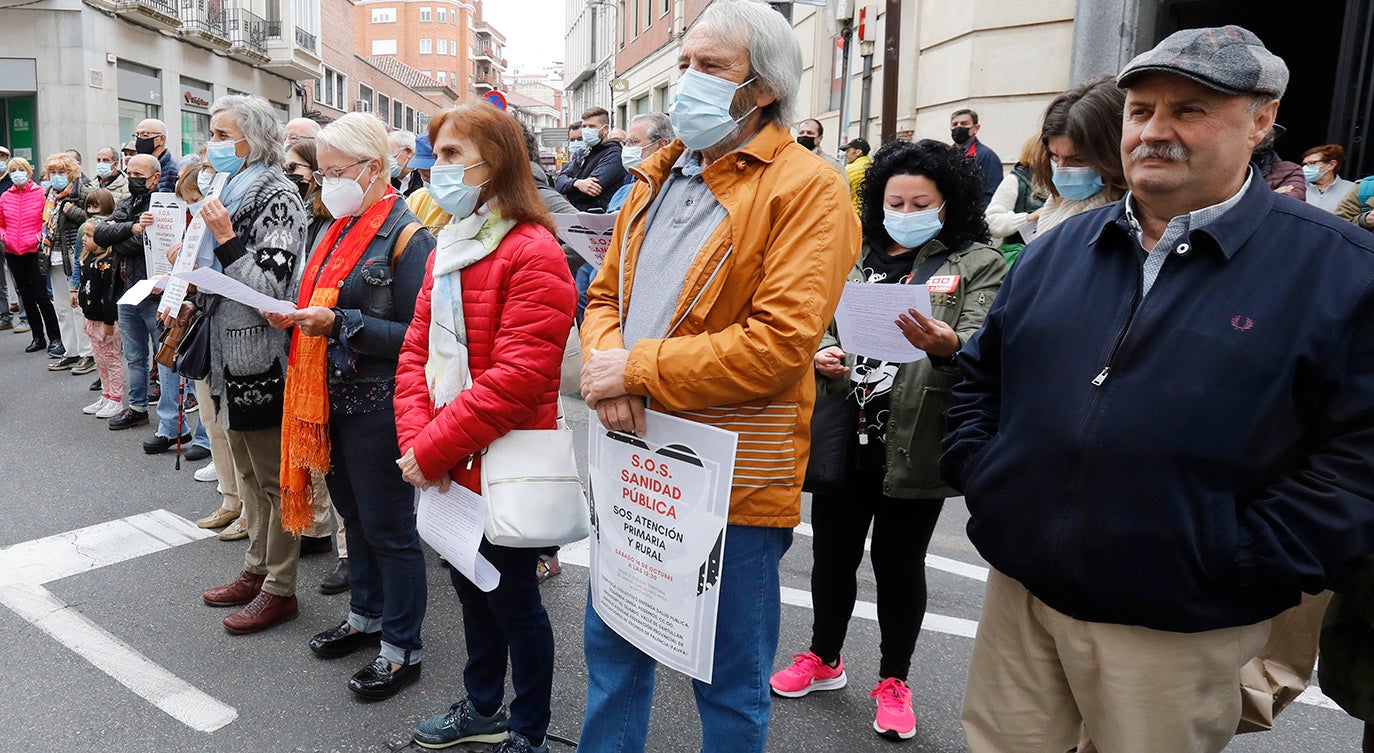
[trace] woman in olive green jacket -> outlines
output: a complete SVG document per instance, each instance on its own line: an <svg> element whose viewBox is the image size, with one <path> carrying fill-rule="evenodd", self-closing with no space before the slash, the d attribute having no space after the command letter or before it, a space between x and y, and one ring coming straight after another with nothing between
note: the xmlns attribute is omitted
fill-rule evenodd
<svg viewBox="0 0 1374 753"><path fill-rule="evenodd" d="M888 363L846 352L833 325L814 359L822 398L812 424L814 436L827 435L839 441L813 441L812 470L823 464L835 470L821 487L816 474L808 473L815 536L812 581L814 616L811 646L771 679L772 690L783 697L799 697L815 690L835 690L847 684L840 652L856 598L856 571L863 558L865 540L872 525L871 557L876 581L881 660L877 673L875 730L885 738L906 739L914 735L915 719L906 680L926 605L924 556L945 498L955 494L940 478L938 464L950 391L960 377L953 357L982 324L1007 271L1001 252L987 245L988 233L981 208L981 176L973 161L937 141L891 142L879 150L860 190L865 247L849 281L876 284L928 284L933 309L929 318L912 309L896 322L907 339L928 356L909 363Z"/></svg>

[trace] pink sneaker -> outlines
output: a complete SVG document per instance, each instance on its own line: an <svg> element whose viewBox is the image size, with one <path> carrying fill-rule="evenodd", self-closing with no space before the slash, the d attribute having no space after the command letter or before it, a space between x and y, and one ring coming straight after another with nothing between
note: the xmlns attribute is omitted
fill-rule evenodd
<svg viewBox="0 0 1374 753"><path fill-rule="evenodd" d="M910 689L903 681L895 678L885 678L876 685L869 697L877 697L877 710L873 727L880 736L894 740L905 740L914 737L917 722L912 706L912 697Z"/></svg>
<svg viewBox="0 0 1374 753"><path fill-rule="evenodd" d="M770 678L771 690L778 695L791 698L802 697L813 691L820 690L837 690L845 687L847 680L844 670L842 657L835 668L829 667L820 657L810 652L793 655L793 664L789 667L779 671Z"/></svg>

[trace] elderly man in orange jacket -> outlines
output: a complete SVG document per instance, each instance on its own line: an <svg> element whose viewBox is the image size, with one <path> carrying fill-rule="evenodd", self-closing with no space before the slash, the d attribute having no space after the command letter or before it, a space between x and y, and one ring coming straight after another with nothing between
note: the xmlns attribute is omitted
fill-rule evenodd
<svg viewBox="0 0 1374 753"><path fill-rule="evenodd" d="M814 399L812 359L836 306L844 280L860 249L860 229L843 178L826 162L794 142L787 128L801 76L801 53L789 24L768 5L750 0L723 0L709 7L683 42L678 93L670 112L678 139L634 169L639 180L621 212L603 268L591 287L582 334L586 358L582 379L584 397L610 429L643 432L646 397L656 409L739 432L722 573L712 683L695 682L705 753L764 751L770 711L768 678L777 644L780 618L779 562L800 519L801 490L809 448L809 421ZM581 745L598 753L645 750L655 662L612 631L588 605L585 640L590 685Z"/></svg>

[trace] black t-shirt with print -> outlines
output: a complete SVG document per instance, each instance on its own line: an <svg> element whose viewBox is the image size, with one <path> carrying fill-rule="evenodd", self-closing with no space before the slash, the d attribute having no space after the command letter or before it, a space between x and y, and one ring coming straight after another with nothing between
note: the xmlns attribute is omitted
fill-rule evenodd
<svg viewBox="0 0 1374 753"><path fill-rule="evenodd" d="M850 455L858 460L859 470L881 470L886 460L885 443L890 411L891 393L895 376L900 365L857 355L850 376L848 399L859 407L859 428L854 440L858 451ZM896 255L891 255L881 251L869 250L863 260L863 274L865 282L876 284L900 284L910 273L918 250L912 250Z"/></svg>

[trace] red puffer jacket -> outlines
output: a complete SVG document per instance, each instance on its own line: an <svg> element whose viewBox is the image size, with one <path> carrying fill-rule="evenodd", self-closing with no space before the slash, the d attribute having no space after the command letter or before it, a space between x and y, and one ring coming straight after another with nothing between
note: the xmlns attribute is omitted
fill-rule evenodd
<svg viewBox="0 0 1374 753"><path fill-rule="evenodd" d="M37 252L39 234L42 229L45 194L42 188L31 179L23 187L15 186L0 195L0 240L6 253L17 255L30 254ZM42 270L45 275L48 270Z"/></svg>
<svg viewBox="0 0 1374 753"><path fill-rule="evenodd" d="M550 429L555 428L561 363L576 304L576 294L563 251L552 234L539 225L521 224L512 229L491 254L461 271L462 296L473 385L436 414L424 375L431 317L432 257L399 358L394 403L399 444L402 454L413 448L419 465L426 478L435 479L450 471L457 482L480 493L480 452L509 431L520 429Z"/></svg>

